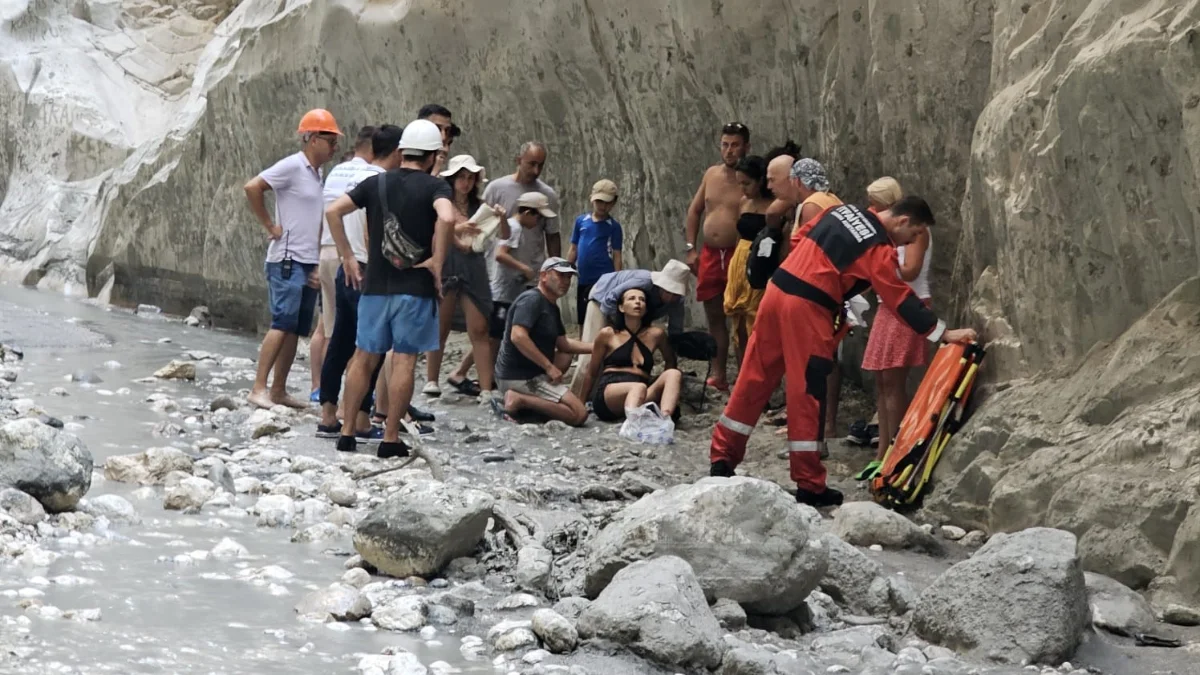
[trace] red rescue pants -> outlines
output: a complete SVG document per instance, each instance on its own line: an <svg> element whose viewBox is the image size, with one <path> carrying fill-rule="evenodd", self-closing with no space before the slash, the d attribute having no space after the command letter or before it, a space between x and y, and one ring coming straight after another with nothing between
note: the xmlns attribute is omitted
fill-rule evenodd
<svg viewBox="0 0 1200 675"><path fill-rule="evenodd" d="M748 438L781 378L786 374L787 443L791 478L801 488L814 492L823 492L826 486L826 471L819 458L824 442L826 379L832 370L837 341L833 328L834 318L831 311L803 298L786 294L773 284L769 284L761 303L742 367L726 408L715 426L710 448L710 462L725 461L734 468L743 460Z"/></svg>

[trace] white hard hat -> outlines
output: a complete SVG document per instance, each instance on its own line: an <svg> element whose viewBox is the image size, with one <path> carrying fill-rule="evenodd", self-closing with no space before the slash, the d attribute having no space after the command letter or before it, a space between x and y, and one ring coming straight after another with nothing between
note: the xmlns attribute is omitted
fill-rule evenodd
<svg viewBox="0 0 1200 675"><path fill-rule="evenodd" d="M398 149L402 151L430 152L442 149L443 145L441 132L436 124L428 120L415 120L407 125L403 131L399 144Z"/></svg>

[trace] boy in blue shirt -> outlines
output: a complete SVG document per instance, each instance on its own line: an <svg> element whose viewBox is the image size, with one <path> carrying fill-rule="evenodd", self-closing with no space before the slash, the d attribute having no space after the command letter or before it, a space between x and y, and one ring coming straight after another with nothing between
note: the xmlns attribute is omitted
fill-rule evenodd
<svg viewBox="0 0 1200 675"><path fill-rule="evenodd" d="M621 251L623 239L622 226L610 216L618 196L618 188L612 180L602 179L594 184L591 195L592 213L579 215L575 221L567 260L578 269L577 290L577 318L579 327L583 325L590 291L602 275L622 269Z"/></svg>

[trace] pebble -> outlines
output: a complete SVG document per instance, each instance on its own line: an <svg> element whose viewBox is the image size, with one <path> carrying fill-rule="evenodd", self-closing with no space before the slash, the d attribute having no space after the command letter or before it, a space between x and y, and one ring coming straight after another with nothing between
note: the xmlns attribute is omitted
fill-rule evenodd
<svg viewBox="0 0 1200 675"><path fill-rule="evenodd" d="M371 576L367 571L361 568L354 568L346 571L341 578L342 582L349 586L360 589L371 582Z"/></svg>
<svg viewBox="0 0 1200 675"><path fill-rule="evenodd" d="M968 532L962 528L951 525L943 525L941 529L942 536L947 539L953 541L958 541L964 538Z"/></svg>

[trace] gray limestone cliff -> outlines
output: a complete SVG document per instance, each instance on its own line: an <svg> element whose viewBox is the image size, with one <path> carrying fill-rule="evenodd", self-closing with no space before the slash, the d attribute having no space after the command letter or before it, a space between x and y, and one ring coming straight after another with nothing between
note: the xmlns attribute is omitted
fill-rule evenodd
<svg viewBox="0 0 1200 675"><path fill-rule="evenodd" d="M756 152L790 137L826 164L836 193L858 202L869 179L888 173L931 200L938 215L934 265L935 307L981 328L991 348L984 372L997 384L968 430L947 452L930 509L996 531L1045 523L1077 534L1084 566L1141 587L1172 574L1194 593L1200 534L1196 489L1200 464L1185 440L1196 431L1195 276L1200 270L1200 151L1200 4L1157 0L764 0L750 4L715 0L495 0L242 0L190 0L10 0L0 13L0 278L125 303L150 302L178 312L206 303L219 324L250 327L264 320L263 235L246 208L241 185L270 162L296 149L294 125L305 109L327 106L345 129L382 121L405 123L424 102L443 102L466 132L454 149L473 153L496 176L509 172L519 142L539 138L551 148L546 178L560 190L568 217L583 209L587 186L606 176L622 185L620 211L632 264L656 267L682 251L684 212L703 168L716 160L716 129L734 118L751 125Z"/></svg>

